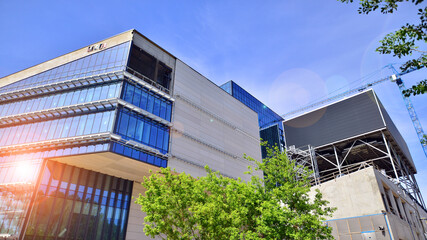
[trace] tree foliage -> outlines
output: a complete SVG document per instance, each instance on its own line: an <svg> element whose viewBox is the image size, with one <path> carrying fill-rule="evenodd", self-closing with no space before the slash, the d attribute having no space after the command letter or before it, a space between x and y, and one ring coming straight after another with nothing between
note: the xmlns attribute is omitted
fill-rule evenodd
<svg viewBox="0 0 427 240"><path fill-rule="evenodd" d="M234 179L222 176L219 172L214 172L206 166L207 176L196 178L184 173L177 174L168 168L161 169L160 173L153 174L149 177L145 177L142 184L146 190L145 194L140 194L136 202L141 205L141 210L146 213L144 230L147 236L153 237L158 236L169 239L326 239L331 238L331 230L322 221L332 213L333 209L327 206L328 201L322 200L322 194L317 191L314 199L309 199L310 183L310 172L282 154L276 148L268 150L269 155L264 164L246 156L247 160L254 162L256 167L250 168L247 174L251 174L251 180L246 182L240 179ZM253 171L264 171L265 178L259 178Z"/></svg>
<svg viewBox="0 0 427 240"><path fill-rule="evenodd" d="M427 7L418 9L418 14L420 21L416 24L407 23L396 31L388 34L380 41L380 46L375 50L382 54L391 54L396 57L401 58L407 56L412 56L413 58L405 62L401 67L401 71L404 72L410 69L419 69L427 66L427 53L426 49L420 49L419 45L423 45L424 47L427 42ZM360 0L360 6L358 10L359 14L368 14L379 9L381 13L386 14L392 13L398 9L398 4L402 2L412 2L412 4L418 5L424 2L424 0ZM422 94L426 93L427 83L427 78L403 92L406 96ZM338 0L346 3L353 2L353 0Z"/></svg>

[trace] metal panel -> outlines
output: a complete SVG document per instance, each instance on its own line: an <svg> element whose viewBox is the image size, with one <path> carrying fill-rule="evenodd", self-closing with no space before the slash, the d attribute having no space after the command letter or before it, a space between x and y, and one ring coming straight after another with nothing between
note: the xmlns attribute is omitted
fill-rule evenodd
<svg viewBox="0 0 427 240"><path fill-rule="evenodd" d="M384 119L387 129L390 133L404 155L408 160L411 166L415 169L415 166L408 147L405 141L397 128L391 119L391 118L380 101L378 100Z"/></svg>
<svg viewBox="0 0 427 240"><path fill-rule="evenodd" d="M335 103L284 122L286 142L288 146L294 145L298 147L307 145L311 145L315 147L342 140L383 128L385 125L382 119L379 109L372 91L367 91L347 99Z"/></svg>

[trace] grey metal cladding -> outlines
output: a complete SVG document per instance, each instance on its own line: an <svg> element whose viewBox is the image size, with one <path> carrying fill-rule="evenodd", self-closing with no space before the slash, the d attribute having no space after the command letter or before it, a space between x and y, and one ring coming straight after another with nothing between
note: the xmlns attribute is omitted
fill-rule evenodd
<svg viewBox="0 0 427 240"><path fill-rule="evenodd" d="M382 104L378 99L379 104L382 112L387 129L390 133L404 155L408 160L411 166L415 169L416 169L408 147L405 141L397 128L391 119L391 118L385 109Z"/></svg>
<svg viewBox="0 0 427 240"><path fill-rule="evenodd" d="M290 120L284 122L284 129L286 140L288 146L294 145L298 147L304 146L309 144L316 147L342 140L383 128L385 127L379 109L372 91L367 91L362 93L316 110Z"/></svg>

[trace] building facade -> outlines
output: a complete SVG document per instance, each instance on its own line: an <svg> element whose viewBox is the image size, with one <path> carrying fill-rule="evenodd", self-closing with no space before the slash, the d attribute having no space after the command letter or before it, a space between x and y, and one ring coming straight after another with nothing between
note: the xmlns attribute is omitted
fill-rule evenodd
<svg viewBox="0 0 427 240"><path fill-rule="evenodd" d="M284 151L284 145L285 147L284 138L283 125L282 123L284 119L279 115L248 92L240 86L233 81L229 81L220 86L224 90L238 100L247 106L258 114L258 120L260 131L260 136L262 141L267 143L267 145L261 147L262 153L262 158L266 158L267 154L266 147L273 147L277 146L282 151Z"/></svg>
<svg viewBox="0 0 427 240"><path fill-rule="evenodd" d="M427 210L415 177L417 171L408 148L404 140L373 90L366 90L350 97L284 121L284 125L287 151L288 155L295 160L313 170L312 189L312 195L317 188L336 210L326 223L332 227L334 238L340 239L426 239L427 227Z"/></svg>
<svg viewBox="0 0 427 240"><path fill-rule="evenodd" d="M197 176L205 175L203 167L207 165L226 176L248 178L244 173L250 163L242 158L245 153L260 161L258 116L256 112L247 107L181 61L136 31L131 30L0 79L0 235L12 239L143 239L143 214L133 200L144 191L139 183L152 170L168 167Z"/></svg>

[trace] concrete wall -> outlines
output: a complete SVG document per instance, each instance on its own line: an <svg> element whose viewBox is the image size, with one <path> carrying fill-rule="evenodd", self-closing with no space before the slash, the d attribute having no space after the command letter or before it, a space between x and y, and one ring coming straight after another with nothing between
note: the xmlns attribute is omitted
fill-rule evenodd
<svg viewBox="0 0 427 240"><path fill-rule="evenodd" d="M206 174L203 166L208 165L213 169L219 171L227 176L240 177L244 179L250 178L242 173L247 170L249 162L243 159L243 153L261 161L258 120L257 114L204 77L179 60L176 61L174 93L175 103L173 117L174 130L172 131L170 152L172 155L167 166L174 168L179 172L183 171L194 176L202 176Z"/></svg>
<svg viewBox="0 0 427 240"><path fill-rule="evenodd" d="M114 46L132 40L132 33L133 29L101 41L94 43L82 48L58 57L47 61L29 68L23 70L13 74L0 78L0 87L13 83L31 76L53 68L86 56L99 52L100 51L96 51L88 52L87 49L90 46L97 44L106 43L106 49Z"/></svg>
<svg viewBox="0 0 427 240"><path fill-rule="evenodd" d="M333 232L334 236L340 239L351 239L349 237L362 236L363 231L374 231L377 239L390 239L389 232L393 239L423 239L423 229L422 224L418 219L427 213L410 199L407 195L384 175L372 167L358 171L321 184L317 186L313 186L310 193L311 198L315 193L315 189L319 189L323 195L324 199L330 202L329 206L338 208L327 221L329 225L333 227ZM387 212L387 207L388 203L383 202L381 194L389 194L390 199L394 209L400 208L403 218L399 217L397 213ZM353 226L361 225L360 232L351 229L352 222L357 223ZM386 233L379 230L380 226L386 226ZM398 199L397 203L394 198ZM365 222L366 228L363 227ZM411 226L407 222L411 222Z"/></svg>
<svg viewBox="0 0 427 240"><path fill-rule="evenodd" d="M311 194L315 194L315 189L319 189L323 195L324 199L328 200L331 206L339 208L334 213L332 219L339 218L343 218L366 215L381 213L384 209L380 192L373 167L369 167L369 168L347 175L338 178L321 184L317 186L312 187Z"/></svg>

